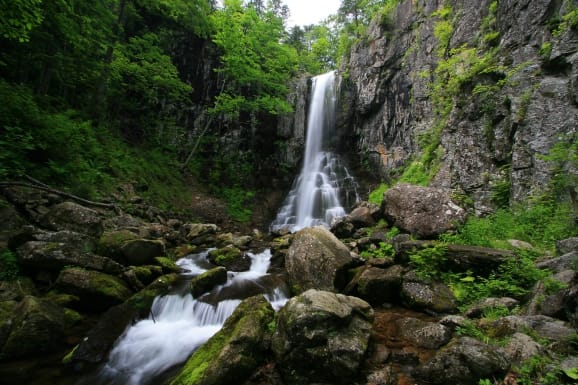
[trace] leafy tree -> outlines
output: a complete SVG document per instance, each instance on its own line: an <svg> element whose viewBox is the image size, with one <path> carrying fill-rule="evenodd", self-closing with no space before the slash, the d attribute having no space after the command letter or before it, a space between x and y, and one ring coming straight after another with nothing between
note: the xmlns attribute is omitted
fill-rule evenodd
<svg viewBox="0 0 578 385"><path fill-rule="evenodd" d="M253 113L264 112L274 115L290 111L290 107L284 98L288 91L287 84L290 76L296 72L297 59L295 51L292 47L279 43L284 36L283 20L270 7L261 17L253 7L244 7L241 0L225 0L223 9L213 14L212 20L215 30L213 41L221 50L221 66L218 70L223 82L223 90L217 97L213 112L238 117L241 112Z"/></svg>
<svg viewBox="0 0 578 385"><path fill-rule="evenodd" d="M22 43L30 41L30 32L42 22L43 18L41 6L43 0L0 0L0 9L2 9L2 18L0 18L0 37L10 40L14 40Z"/></svg>

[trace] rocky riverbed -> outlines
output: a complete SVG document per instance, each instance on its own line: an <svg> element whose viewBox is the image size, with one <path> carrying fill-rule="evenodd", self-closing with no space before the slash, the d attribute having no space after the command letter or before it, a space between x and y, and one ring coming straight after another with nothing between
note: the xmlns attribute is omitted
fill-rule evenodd
<svg viewBox="0 0 578 385"><path fill-rule="evenodd" d="M271 384L476 384L482 379L501 381L518 375L517 367L537 356L548 356L553 371L576 368L577 287L577 239L559 241L558 255L542 260L539 266L552 271L554 279L564 284L549 292L540 281L529 294L516 298L487 298L467 308L459 307L454 291L440 280L418 274L408 257L416 251L435 247L434 236L453 229L466 214L444 191L407 185L389 191L388 204L378 207L364 202L329 230L321 227L309 228L293 233L265 234L257 230L246 234L226 232L214 224L188 222L166 216L161 210L141 204L128 207L96 206L51 193L26 187L4 187L0 207L0 247L3 276L0 285L0 384L72 384L87 378L106 361L114 342L130 324L149 316L154 297L171 292L180 283L176 259L212 247L208 260L213 268L195 279L190 289L197 297L221 284L226 271L243 271L249 268L247 252L271 249L271 278L285 283L293 297L276 313L261 294L245 299L221 329L181 367L173 368L155 383L190 384L224 384L228 383ZM445 267L487 276L516 255L516 249L500 250L460 245L445 245ZM507 309L507 313L488 318L488 309ZM394 224L400 231L394 236L390 229Z"/></svg>

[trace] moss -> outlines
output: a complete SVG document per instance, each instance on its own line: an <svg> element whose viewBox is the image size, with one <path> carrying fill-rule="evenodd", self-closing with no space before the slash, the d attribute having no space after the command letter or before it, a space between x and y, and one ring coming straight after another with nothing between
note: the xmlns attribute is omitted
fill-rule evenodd
<svg viewBox="0 0 578 385"><path fill-rule="evenodd" d="M110 298L116 299L120 302L122 302L131 296L132 293L124 283L123 281L118 278L104 274L95 272L91 273L89 279L89 286L95 290Z"/></svg>
<svg viewBox="0 0 578 385"><path fill-rule="evenodd" d="M138 310L149 310L156 296L167 294L178 280L180 275L176 274L169 274L158 278L152 283L144 289L135 294L127 300L127 304Z"/></svg>
<svg viewBox="0 0 578 385"><path fill-rule="evenodd" d="M157 263L157 264L161 266L164 273L177 273L181 271L180 267L172 260L170 258L166 257L156 257L154 258Z"/></svg>
<svg viewBox="0 0 578 385"><path fill-rule="evenodd" d="M124 229L119 231L106 232L102 235L98 242L97 247L97 253L107 256L114 256L119 254L121 248L126 242L137 239L138 235L128 230Z"/></svg>

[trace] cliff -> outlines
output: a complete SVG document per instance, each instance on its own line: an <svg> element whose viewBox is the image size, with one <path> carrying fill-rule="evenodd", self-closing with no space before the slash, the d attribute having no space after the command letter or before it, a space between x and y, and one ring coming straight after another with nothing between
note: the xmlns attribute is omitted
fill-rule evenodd
<svg viewBox="0 0 578 385"><path fill-rule="evenodd" d="M341 103L340 131L350 144L349 153L361 157L370 168L377 168L383 180L403 169L405 180L453 189L472 198L477 212L481 213L546 192L554 192L575 201L575 166L568 159L575 147L578 118L578 35L576 28L576 7L571 1L551 0L466 1L404 0L392 13L374 21L368 28L368 36L355 45L349 58L340 70L344 78ZM553 159L553 149L566 149L566 153ZM561 171L566 177L564 182L557 176Z"/></svg>

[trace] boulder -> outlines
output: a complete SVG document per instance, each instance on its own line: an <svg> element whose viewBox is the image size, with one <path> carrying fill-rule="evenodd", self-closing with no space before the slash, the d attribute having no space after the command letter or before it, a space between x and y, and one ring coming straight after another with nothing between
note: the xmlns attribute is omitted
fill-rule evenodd
<svg viewBox="0 0 578 385"><path fill-rule="evenodd" d="M311 289L296 297L291 298L278 314L277 328L272 339L272 347L285 384L289 385L318 383L347 384L354 383L367 348L374 315L370 305L359 298Z"/></svg>
<svg viewBox="0 0 578 385"><path fill-rule="evenodd" d="M1 349L0 355L0 359L18 358L22 357L40 355L62 349L67 329L73 324L73 320L68 316L66 310L49 301L31 296L25 296L18 305L13 308L12 315L10 321L9 332Z"/></svg>
<svg viewBox="0 0 578 385"><path fill-rule="evenodd" d="M578 251L571 251L567 253L558 257L553 258L538 262L536 265L538 268L550 270L555 273L560 272L566 270L576 270L576 266L578 265Z"/></svg>
<svg viewBox="0 0 578 385"><path fill-rule="evenodd" d="M424 238L431 238L450 230L454 230L458 224L464 223L466 216L466 211L453 202L449 190L405 184L401 184L387 190L384 194L382 208L384 217L393 225L416 236Z"/></svg>
<svg viewBox="0 0 578 385"><path fill-rule="evenodd" d="M64 202L52 206L48 212L43 216L41 222L45 227L56 231L65 230L70 230L79 233L88 235L97 238L103 233L103 226L102 219L96 211L72 202Z"/></svg>
<svg viewBox="0 0 578 385"><path fill-rule="evenodd" d="M419 311L423 311L431 313L455 313L457 309L457 302L455 297L449 288L444 283L436 281L424 280L421 279L411 272L405 275L401 288L401 298L403 303L408 307Z"/></svg>
<svg viewBox="0 0 578 385"><path fill-rule="evenodd" d="M328 230L320 226L311 228L305 228L296 233L286 256L285 263L289 278L289 283L294 291L305 291L312 288L322 290L335 291L337 287L342 287L346 284L342 275L347 267L353 260L347 247Z"/></svg>
<svg viewBox="0 0 578 385"><path fill-rule="evenodd" d="M21 265L30 269L37 270L58 271L67 266L76 266L99 271L109 274L120 274L124 269L124 267L110 258L86 252L67 243L38 241L28 241L17 249L17 254Z"/></svg>
<svg viewBox="0 0 578 385"><path fill-rule="evenodd" d="M377 306L387 302L399 302L399 293L402 281L403 269L401 265L395 265L385 269L374 267L370 267L364 270L357 279L357 293L359 297L367 301L373 306Z"/></svg>
<svg viewBox="0 0 578 385"><path fill-rule="evenodd" d="M197 298L203 294L212 290L215 286L224 284L227 280L227 269L221 266L214 268L209 270L193 278L190 283L190 291L194 298Z"/></svg>
<svg viewBox="0 0 578 385"><path fill-rule="evenodd" d="M0 281L0 302L5 301L19 301L28 295L36 295L36 288L31 278L25 277L20 276L13 280L7 281Z"/></svg>
<svg viewBox="0 0 578 385"><path fill-rule="evenodd" d="M511 361L517 363L521 363L543 352L544 348L537 342L529 336L527 334L516 332L508 339L508 344L503 348L508 355Z"/></svg>
<svg viewBox="0 0 578 385"><path fill-rule="evenodd" d="M271 306L262 295L245 299L224 323L223 328L192 354L183 368L170 384L175 385L210 385L243 383L266 359L274 312Z"/></svg>
<svg viewBox="0 0 578 385"><path fill-rule="evenodd" d="M140 265L155 264L155 257L164 256L165 254L165 244L162 240L139 239L133 239L125 242L121 247L121 252L127 264L136 266Z"/></svg>
<svg viewBox="0 0 578 385"><path fill-rule="evenodd" d="M97 248L97 252L102 255L115 259L115 260L125 262L121 259L123 258L122 247L126 242L140 238L135 232L128 229L116 229L114 230L110 230L103 233L98 241Z"/></svg>
<svg viewBox="0 0 578 385"><path fill-rule="evenodd" d="M354 208L349 215L351 223L356 227L354 228L372 227L375 223L375 218L379 211L379 207L376 205L367 203L365 204L361 204Z"/></svg>
<svg viewBox="0 0 578 385"><path fill-rule="evenodd" d="M498 377L503 376L509 368L509 361L505 352L500 348L486 344L473 338L467 337L462 337L455 340L437 352L433 358L417 368L414 372L415 376L429 383L444 385L448 384L473 385L477 385L480 379Z"/></svg>
<svg viewBox="0 0 578 385"><path fill-rule="evenodd" d="M416 318L406 317L396 321L396 325L402 337L413 345L421 348L430 349L437 349L449 342L452 337L452 331L447 327L439 323L431 322L427 322Z"/></svg>
<svg viewBox="0 0 578 385"><path fill-rule="evenodd" d="M56 287L63 292L75 295L80 299L79 305L84 310L94 312L99 312L121 303L128 299L133 293L122 280L116 277L95 271L73 267L64 269L61 271L56 282Z"/></svg>
<svg viewBox="0 0 578 385"><path fill-rule="evenodd" d="M578 252L578 237L573 237L557 241L556 244L556 250L559 255L567 254L574 251L574 252Z"/></svg>
<svg viewBox="0 0 578 385"><path fill-rule="evenodd" d="M522 316L511 315L493 320L481 320L478 325L485 333L491 337L502 337L511 335L517 332L525 333L531 330L539 337L552 341L563 342L576 333L575 329L568 326L565 322L544 315Z"/></svg>
<svg viewBox="0 0 578 385"><path fill-rule="evenodd" d="M243 252L239 248L229 245L218 249L210 250L208 257L211 262L216 265L225 267L229 271L235 271L237 272L249 270L251 263L251 259Z"/></svg>
<svg viewBox="0 0 578 385"><path fill-rule="evenodd" d="M185 234L185 240L195 245L198 245L208 243L215 243L215 235L219 229L217 225L213 224L190 223L188 224L184 224L182 228Z"/></svg>

